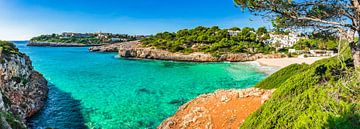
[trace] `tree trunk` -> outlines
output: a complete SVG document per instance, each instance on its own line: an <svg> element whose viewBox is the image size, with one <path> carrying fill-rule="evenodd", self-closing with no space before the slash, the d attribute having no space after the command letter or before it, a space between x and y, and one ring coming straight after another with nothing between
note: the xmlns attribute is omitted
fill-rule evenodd
<svg viewBox="0 0 360 129"><path fill-rule="evenodd" d="M360 65L360 39L358 39L357 43L350 43L352 44L351 46L353 58L353 62L355 67L359 67ZM358 32L358 36L360 37L360 32Z"/></svg>

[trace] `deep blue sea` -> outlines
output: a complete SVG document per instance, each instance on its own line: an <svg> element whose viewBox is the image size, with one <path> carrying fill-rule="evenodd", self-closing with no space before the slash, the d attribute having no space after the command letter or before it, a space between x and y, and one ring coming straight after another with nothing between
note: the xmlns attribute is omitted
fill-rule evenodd
<svg viewBox="0 0 360 129"><path fill-rule="evenodd" d="M15 42L20 51L29 55L36 70L40 71L49 82L49 97L43 110L29 120L30 127L35 128L44 128L48 127L61 129L97 128L109 129L128 128L155 128L165 119L175 113L179 106L201 94L212 92L218 89L247 88L252 86L264 78L266 74L260 70L258 66L245 63L192 63L165 61L145 60L130 60L117 57L117 53L100 53L88 52L87 47L74 48L56 47L27 47L25 42Z"/></svg>

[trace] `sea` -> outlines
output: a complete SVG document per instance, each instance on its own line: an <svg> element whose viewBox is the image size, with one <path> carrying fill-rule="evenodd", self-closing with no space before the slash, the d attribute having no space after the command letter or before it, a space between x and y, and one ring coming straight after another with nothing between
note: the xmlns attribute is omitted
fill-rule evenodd
<svg viewBox="0 0 360 129"><path fill-rule="evenodd" d="M29 41L17 41L14 42L21 52L26 53L30 58L35 69L44 75L49 83L49 95L45 107L38 113L28 120L29 127L35 129L43 129L47 128L62 129L98 128L107 129L152 129L157 127L161 122L175 113L181 105L195 98L199 95L212 92L219 89L241 89L251 87L269 75L259 66L252 63L232 63L228 62L210 63L199 63L170 61L148 60L140 60L119 58L116 53L105 53L89 52L87 47L31 47L25 46Z"/></svg>

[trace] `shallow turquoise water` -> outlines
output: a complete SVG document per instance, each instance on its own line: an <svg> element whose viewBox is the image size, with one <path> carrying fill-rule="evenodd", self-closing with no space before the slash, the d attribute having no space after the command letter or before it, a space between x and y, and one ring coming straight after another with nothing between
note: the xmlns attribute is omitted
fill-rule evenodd
<svg viewBox="0 0 360 129"><path fill-rule="evenodd" d="M47 127L60 128L103 128L107 129L116 128L155 128L160 122L174 113L180 105L192 99L201 94L215 91L216 89L245 88L250 87L264 78L266 75L258 70L256 66L239 63L192 63L146 60L129 60L116 58L116 53L92 53L87 51L87 48L61 48L39 47L26 47L24 42L16 42L21 51L29 55L33 62L34 67L43 74L51 84L49 98L44 110L29 120L31 128L43 128Z"/></svg>

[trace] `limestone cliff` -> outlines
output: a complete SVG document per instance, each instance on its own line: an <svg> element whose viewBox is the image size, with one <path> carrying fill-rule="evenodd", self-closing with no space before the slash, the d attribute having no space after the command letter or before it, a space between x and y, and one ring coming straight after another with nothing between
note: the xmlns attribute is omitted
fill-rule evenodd
<svg viewBox="0 0 360 129"><path fill-rule="evenodd" d="M3 40L1 45L0 43L0 128L26 128L26 119L31 116L42 108L47 97L48 90L47 86L47 82L43 76L39 73L33 69L30 59L25 54L19 53L17 49L12 45L4 44L8 46L2 46L4 41ZM13 47L11 53L9 50L9 45Z"/></svg>
<svg viewBox="0 0 360 129"><path fill-rule="evenodd" d="M109 52L118 52L121 57L128 58L152 59L163 60L185 61L198 62L217 62L226 61L235 62L252 61L256 60L260 58L279 58L284 57L284 55L278 54L271 54L267 55L261 54L255 54L255 55L243 53L233 53L223 54L219 56L212 56L211 54L199 52L195 52L190 54L177 53L173 53L165 50L162 50L154 48L147 47L143 47L140 42L134 41L133 42L129 42L113 44L100 46L97 46L89 48L90 51Z"/></svg>
<svg viewBox="0 0 360 129"><path fill-rule="evenodd" d="M127 48L134 47L140 45L140 42L136 41L129 41L131 42L127 42L119 43L109 44L98 46L94 46L89 48L89 51L96 52L118 52L119 50L119 49L123 48Z"/></svg>

